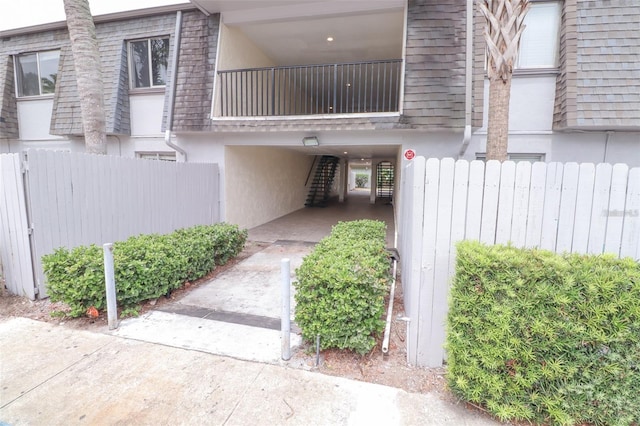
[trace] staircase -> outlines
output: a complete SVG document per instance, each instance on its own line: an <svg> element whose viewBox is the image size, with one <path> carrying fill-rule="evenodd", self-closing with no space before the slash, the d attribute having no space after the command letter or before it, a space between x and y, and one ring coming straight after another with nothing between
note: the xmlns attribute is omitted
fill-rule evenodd
<svg viewBox="0 0 640 426"><path fill-rule="evenodd" d="M332 156L322 156L317 165L314 176L305 205L307 207L326 207L338 164L340 158Z"/></svg>

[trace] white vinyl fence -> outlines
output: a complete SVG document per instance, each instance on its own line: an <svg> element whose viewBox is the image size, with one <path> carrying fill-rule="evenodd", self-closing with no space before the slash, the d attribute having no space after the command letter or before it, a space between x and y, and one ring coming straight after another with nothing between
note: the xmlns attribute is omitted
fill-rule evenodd
<svg viewBox="0 0 640 426"><path fill-rule="evenodd" d="M640 259L640 168L629 169L626 165L566 163L488 162L445 159L428 159L419 157L408 163L403 172L400 247L405 305L409 321L407 349L410 364L426 366L441 366L444 358L445 325L448 303L448 291L455 265L455 243L465 239L477 240L489 244L510 242L516 247L538 247L556 252L603 253Z"/></svg>
<svg viewBox="0 0 640 426"><path fill-rule="evenodd" d="M7 287L11 293L34 298L47 296L40 258L59 247L71 248L76 246L120 241L134 235L154 233L166 234L177 229L202 224L212 224L219 221L219 180L217 164L180 163L40 150L30 150L23 154L0 154L0 254Z"/></svg>

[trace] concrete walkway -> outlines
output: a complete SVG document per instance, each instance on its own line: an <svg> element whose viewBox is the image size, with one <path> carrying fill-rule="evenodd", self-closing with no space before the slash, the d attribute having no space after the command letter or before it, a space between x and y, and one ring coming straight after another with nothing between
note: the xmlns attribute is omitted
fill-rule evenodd
<svg viewBox="0 0 640 426"><path fill-rule="evenodd" d="M21 318L0 321L0 425L108 425L117 424L158 425L498 425L476 413L443 401L431 394L411 394L399 389L324 375L291 367L281 359L280 331L281 259L290 258L292 276L304 256L312 250L313 243L329 233L336 221L363 218L363 212L377 218L382 210L388 224L393 222L391 205L374 206L356 201L322 209L306 209L249 231L251 239L273 243L191 292L182 299L137 318L124 319L116 331L86 332ZM293 346L300 344L300 336L293 333L291 341ZM282 241L284 236L299 241Z"/></svg>
<svg viewBox="0 0 640 426"><path fill-rule="evenodd" d="M125 339L110 335L77 330L22 318L0 321L0 424L21 425L303 425L498 425L459 406L448 404L429 394L410 394L398 389L274 365L242 361L195 351Z"/></svg>
<svg viewBox="0 0 640 426"><path fill-rule="evenodd" d="M395 233L394 206L381 199L375 204L370 204L368 192L354 190L349 192L345 202L339 203L336 198L331 200L326 208L304 208L249 230L249 239L255 241L274 242L278 240L289 240L313 242L317 242L331 232L331 227L340 221L346 221L362 219L372 219L384 221L387 225L387 247L395 247Z"/></svg>
<svg viewBox="0 0 640 426"><path fill-rule="evenodd" d="M282 300L281 262L284 257L290 260L291 283L295 280L295 270L302 262L303 257L313 249L313 244L300 242L277 241L234 266L228 270L189 292L183 299L135 318L124 319L113 333L117 336L231 357L244 360L278 364L281 358L280 321ZM301 345L301 337L293 330L290 344L294 347ZM291 320L295 309L294 290L292 287L290 296Z"/></svg>

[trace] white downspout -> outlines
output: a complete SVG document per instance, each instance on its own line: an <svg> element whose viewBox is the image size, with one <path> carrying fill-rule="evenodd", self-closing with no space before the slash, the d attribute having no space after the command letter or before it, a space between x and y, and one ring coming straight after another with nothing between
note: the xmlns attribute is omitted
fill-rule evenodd
<svg viewBox="0 0 640 426"><path fill-rule="evenodd" d="M168 110L167 115L167 121L164 141L166 145L178 152L183 156L185 162L187 162L187 154L185 150L172 142L171 137L173 122L173 115L175 99L177 75L179 54L181 39L182 13L181 11L177 11L176 20L175 34L174 49L172 57L172 69L171 86L169 90Z"/></svg>
<svg viewBox="0 0 640 426"><path fill-rule="evenodd" d="M466 41L465 76L465 125L463 139L458 155L458 158L464 157L472 136L471 118L472 112L472 87L473 65L473 0L467 0L466 15Z"/></svg>

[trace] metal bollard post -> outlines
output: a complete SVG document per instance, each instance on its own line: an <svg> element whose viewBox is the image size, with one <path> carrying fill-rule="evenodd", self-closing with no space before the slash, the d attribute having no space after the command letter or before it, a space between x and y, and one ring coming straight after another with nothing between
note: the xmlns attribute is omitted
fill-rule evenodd
<svg viewBox="0 0 640 426"><path fill-rule="evenodd" d="M281 261L282 293L281 329L281 356L283 360L287 361L291 358L290 337L290 260L286 258Z"/></svg>
<svg viewBox="0 0 640 426"><path fill-rule="evenodd" d="M108 325L110 331L117 328L117 310L116 297L115 278L114 269L113 246L110 242L103 245L105 275L106 295L107 307Z"/></svg>

